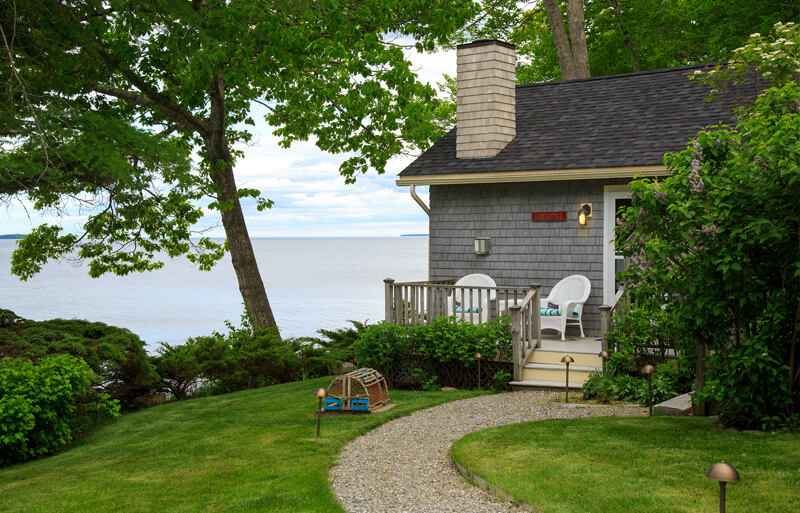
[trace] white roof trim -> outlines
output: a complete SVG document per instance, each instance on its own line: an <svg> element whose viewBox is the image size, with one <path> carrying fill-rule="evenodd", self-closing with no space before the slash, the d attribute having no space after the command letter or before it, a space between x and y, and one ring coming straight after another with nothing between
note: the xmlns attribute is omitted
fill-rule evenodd
<svg viewBox="0 0 800 513"><path fill-rule="evenodd" d="M475 184L573 180L619 178L632 178L636 176L663 176L667 174L665 165L652 165L650 166L641 166L555 170L521 171L457 174L448 174L399 177L396 182L397 186L420 185Z"/></svg>

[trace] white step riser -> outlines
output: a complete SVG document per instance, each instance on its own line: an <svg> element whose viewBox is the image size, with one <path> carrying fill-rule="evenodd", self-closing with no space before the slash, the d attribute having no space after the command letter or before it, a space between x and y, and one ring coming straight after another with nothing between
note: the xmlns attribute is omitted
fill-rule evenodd
<svg viewBox="0 0 800 513"><path fill-rule="evenodd" d="M573 365L602 368L602 359L595 355L566 353L534 350L528 361L530 363L542 363L563 365L560 360L566 355L570 355L574 361Z"/></svg>
<svg viewBox="0 0 800 513"><path fill-rule="evenodd" d="M544 381L529 381L510 382L512 389L516 391L541 390L563 391L565 387L565 383L559 383ZM579 394L583 384L571 382L569 389Z"/></svg>
<svg viewBox="0 0 800 513"><path fill-rule="evenodd" d="M564 383L566 376L565 369L535 369L523 368L522 380L527 381L547 381L557 383ZM586 381L590 375L590 371L578 371L570 369L569 376L570 383L582 383Z"/></svg>

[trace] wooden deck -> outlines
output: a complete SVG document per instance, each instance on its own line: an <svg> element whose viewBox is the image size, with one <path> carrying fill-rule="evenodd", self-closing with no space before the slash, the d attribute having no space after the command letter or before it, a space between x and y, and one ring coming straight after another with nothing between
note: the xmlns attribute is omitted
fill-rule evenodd
<svg viewBox="0 0 800 513"><path fill-rule="evenodd" d="M483 323L502 315L509 315L511 319L514 379L511 383L513 389L564 389L566 367L560 360L568 354L575 360L570 366L570 388L580 388L592 372L602 367L602 359L597 356L602 349L601 337L568 337L563 342L558 334L541 334L541 284L532 284L528 287L512 287L465 285L455 285L456 280L413 282L396 282L392 279L385 279L385 320L399 325L428 324L442 316L453 317L476 323ZM600 307L601 313L601 334L608 331L612 306L604 305Z"/></svg>

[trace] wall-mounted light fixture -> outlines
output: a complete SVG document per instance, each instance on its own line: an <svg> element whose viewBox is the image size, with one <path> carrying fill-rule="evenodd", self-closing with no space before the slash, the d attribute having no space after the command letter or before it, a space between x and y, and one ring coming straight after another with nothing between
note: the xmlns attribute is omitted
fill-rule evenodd
<svg viewBox="0 0 800 513"><path fill-rule="evenodd" d="M592 208L592 203L582 203L580 208L578 212L578 218L580 226L585 226L587 222L587 218L593 217Z"/></svg>
<svg viewBox="0 0 800 513"><path fill-rule="evenodd" d="M486 255L491 254L491 237L477 237L474 242L475 251L476 255Z"/></svg>

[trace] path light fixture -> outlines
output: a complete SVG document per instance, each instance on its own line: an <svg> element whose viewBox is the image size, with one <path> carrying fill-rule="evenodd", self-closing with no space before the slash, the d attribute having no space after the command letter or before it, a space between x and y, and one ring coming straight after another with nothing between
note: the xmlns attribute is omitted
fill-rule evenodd
<svg viewBox="0 0 800 513"><path fill-rule="evenodd" d="M597 355L602 358L602 369L603 373L605 373L606 365L606 361L609 356L610 356L608 352L604 350Z"/></svg>
<svg viewBox="0 0 800 513"><path fill-rule="evenodd" d="M565 402L569 404L569 364L575 361L571 356L567 355L561 359L561 362L566 364L566 373L565 396Z"/></svg>
<svg viewBox="0 0 800 513"><path fill-rule="evenodd" d="M582 203L579 211L578 212L578 217L579 225L585 226L587 222L587 218L592 217L592 203Z"/></svg>
<svg viewBox="0 0 800 513"><path fill-rule="evenodd" d="M327 392L325 388L320 388L315 391L313 395L319 398L319 406L317 412L317 438L321 437L320 436L320 430L321 420L323 408L323 401L327 396Z"/></svg>
<svg viewBox="0 0 800 513"><path fill-rule="evenodd" d="M474 356L478 363L478 387L480 390L481 386L481 361L482 357L480 353L476 352Z"/></svg>
<svg viewBox="0 0 800 513"><path fill-rule="evenodd" d="M736 469L732 466L724 461L710 465L705 475L708 478L718 481L720 488L720 505L719 509L720 513L725 513L726 487L726 482L736 482L740 481L740 477Z"/></svg>
<svg viewBox="0 0 800 513"><path fill-rule="evenodd" d="M652 406L652 392L651 381L652 375L656 370L653 365L646 365L641 372L647 376L648 384L648 396L649 412L649 416L652 416L653 411Z"/></svg>

